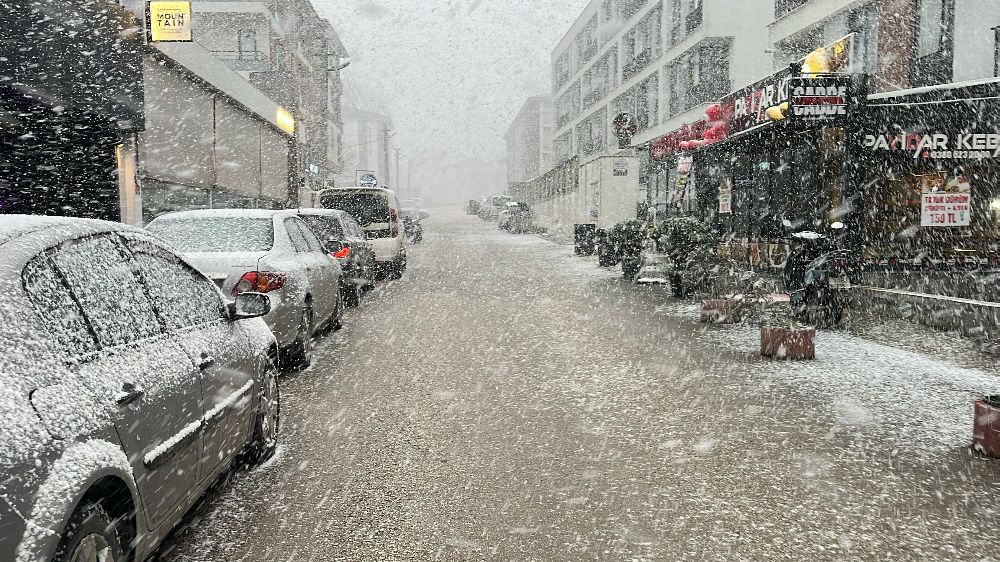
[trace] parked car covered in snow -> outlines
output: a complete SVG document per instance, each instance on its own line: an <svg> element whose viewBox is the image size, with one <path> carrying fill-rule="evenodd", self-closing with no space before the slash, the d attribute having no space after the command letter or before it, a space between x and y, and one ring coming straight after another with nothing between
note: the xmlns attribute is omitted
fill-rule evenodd
<svg viewBox="0 0 1000 562"><path fill-rule="evenodd" d="M277 441L279 401L275 366L276 342L261 317L269 311L268 296L247 292L228 303L216 285L147 232L124 225L84 219L12 216L0 219L0 283L5 294L0 312L0 527L0 560L141 560L150 554L205 490L238 456L255 463L272 455Z"/></svg>
<svg viewBox="0 0 1000 562"><path fill-rule="evenodd" d="M373 284L376 273L375 253L373 247L361 227L350 214L344 211L328 209L304 208L298 210L299 217L305 222L320 241L326 251L340 263L342 270L340 288L344 304L349 307L359 306L364 291Z"/></svg>
<svg viewBox="0 0 1000 562"><path fill-rule="evenodd" d="M266 293L271 299L271 312L264 318L273 331L281 349L281 365L287 368L303 368L311 364L314 334L328 327L339 328L343 309L340 289L342 270L337 260L329 256L318 239L294 210L279 211L236 209L216 209L179 212L163 215L150 222L147 229L163 238L218 285L231 300L243 292Z"/></svg>

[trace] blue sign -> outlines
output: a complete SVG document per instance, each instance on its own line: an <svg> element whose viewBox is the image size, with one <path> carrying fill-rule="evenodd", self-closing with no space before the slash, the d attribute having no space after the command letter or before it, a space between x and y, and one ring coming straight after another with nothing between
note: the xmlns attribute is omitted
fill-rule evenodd
<svg viewBox="0 0 1000 562"><path fill-rule="evenodd" d="M372 174L365 174L360 177L359 183L361 187L365 187L370 188L378 186L378 181L376 177Z"/></svg>

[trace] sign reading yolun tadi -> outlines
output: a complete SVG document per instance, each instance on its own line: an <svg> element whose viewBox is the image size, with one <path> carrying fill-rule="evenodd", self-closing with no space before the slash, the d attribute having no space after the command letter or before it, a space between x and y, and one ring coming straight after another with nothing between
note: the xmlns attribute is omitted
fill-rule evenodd
<svg viewBox="0 0 1000 562"><path fill-rule="evenodd" d="M149 1L148 8L149 39L153 42L192 42L191 17L191 1Z"/></svg>

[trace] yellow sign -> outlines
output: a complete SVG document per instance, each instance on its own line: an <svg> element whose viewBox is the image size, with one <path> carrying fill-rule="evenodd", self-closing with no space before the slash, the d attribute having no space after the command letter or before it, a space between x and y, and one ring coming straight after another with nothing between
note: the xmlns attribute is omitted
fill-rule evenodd
<svg viewBox="0 0 1000 562"><path fill-rule="evenodd" d="M154 42L192 42L191 17L191 3L187 1L150 1L149 9L150 40Z"/></svg>
<svg viewBox="0 0 1000 562"><path fill-rule="evenodd" d="M282 130L291 135L295 133L295 121L293 115L282 107L278 107L277 110L276 121L278 125Z"/></svg>

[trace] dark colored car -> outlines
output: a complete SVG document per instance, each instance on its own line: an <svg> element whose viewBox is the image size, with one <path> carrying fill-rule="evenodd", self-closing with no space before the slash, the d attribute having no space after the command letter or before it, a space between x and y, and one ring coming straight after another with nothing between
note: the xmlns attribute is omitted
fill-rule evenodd
<svg viewBox="0 0 1000 562"><path fill-rule="evenodd" d="M359 305L364 291L372 286L376 270L375 252L363 229L351 215L343 211L332 209L299 209L298 214L321 242L328 253L340 262L343 272L340 288L346 306L354 307Z"/></svg>
<svg viewBox="0 0 1000 562"><path fill-rule="evenodd" d="M270 310L269 296L247 292L228 304L217 286L146 231L100 220L8 216L0 219L0 283L4 296L0 320L0 560L74 560L128 561L146 558L206 490L239 457L255 463L272 455L276 445L280 407L275 366L276 342L261 317Z"/></svg>

